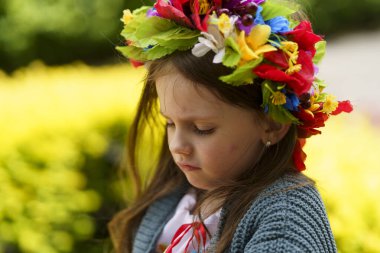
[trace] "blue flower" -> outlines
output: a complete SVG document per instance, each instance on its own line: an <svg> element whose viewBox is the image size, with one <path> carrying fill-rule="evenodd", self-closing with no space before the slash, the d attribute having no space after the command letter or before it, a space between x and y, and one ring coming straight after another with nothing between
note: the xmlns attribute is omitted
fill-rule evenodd
<svg viewBox="0 0 380 253"><path fill-rule="evenodd" d="M271 28L271 32L274 33L283 33L291 31L290 27L288 26L290 25L288 20L285 17L279 16L272 19L265 21L265 24L269 25Z"/></svg>
<svg viewBox="0 0 380 253"><path fill-rule="evenodd" d="M254 21L255 26L256 25L260 24L263 25L265 24L270 26L271 28L271 33L283 33L291 31L289 22L285 17L279 16L269 20L265 21L264 20L261 13L262 13L263 7L259 5L256 13L256 17Z"/></svg>
<svg viewBox="0 0 380 253"><path fill-rule="evenodd" d="M266 113L266 115L269 111L269 107L267 103L264 107L264 113Z"/></svg>
<svg viewBox="0 0 380 253"><path fill-rule="evenodd" d="M300 103L299 98L293 93L288 93L286 96L286 104L283 106L287 109L291 111L297 111L298 106Z"/></svg>
<svg viewBox="0 0 380 253"><path fill-rule="evenodd" d="M261 14L261 13L263 9L263 7L262 6L258 6L256 13L256 16L254 22L255 25L259 24L264 25L265 23L263 18Z"/></svg>

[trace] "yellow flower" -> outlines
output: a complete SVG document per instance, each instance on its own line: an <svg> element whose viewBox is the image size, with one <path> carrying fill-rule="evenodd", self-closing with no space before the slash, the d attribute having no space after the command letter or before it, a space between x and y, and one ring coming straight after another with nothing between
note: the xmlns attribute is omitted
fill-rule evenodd
<svg viewBox="0 0 380 253"><path fill-rule="evenodd" d="M226 34L231 30L232 26L231 21L228 15L224 13L219 17L218 22L218 27L220 31L224 34Z"/></svg>
<svg viewBox="0 0 380 253"><path fill-rule="evenodd" d="M199 15L204 15L209 11L210 7L210 2L209 4L208 0L199 0Z"/></svg>
<svg viewBox="0 0 380 253"><path fill-rule="evenodd" d="M289 57L289 62L288 60L289 68L285 71L287 72L285 73L290 75L300 71L302 69L302 65L301 64L297 64L298 56L298 44L294 42L288 41L282 41L281 44L281 50L286 53Z"/></svg>
<svg viewBox="0 0 380 253"><path fill-rule="evenodd" d="M282 41L281 44L281 48L284 52L288 52L293 53L298 51L298 44L294 42L288 41Z"/></svg>
<svg viewBox="0 0 380 253"><path fill-rule="evenodd" d="M271 31L270 26L266 25L256 25L251 31L249 35L246 38L244 30L240 32L237 41L242 54L241 63L244 62L257 59L260 57L258 56L267 52L276 51L277 49L271 45L267 44Z"/></svg>
<svg viewBox="0 0 380 253"><path fill-rule="evenodd" d="M338 106L338 102L337 102L335 97L332 95L327 95L326 97L326 101L324 102L322 111L328 114L329 114L336 110Z"/></svg>
<svg viewBox="0 0 380 253"><path fill-rule="evenodd" d="M320 108L320 104L315 102L318 98L319 97L319 93L318 92L314 92L316 93L312 96L311 95L310 102L310 107L305 111L310 111L311 114L316 111Z"/></svg>
<svg viewBox="0 0 380 253"><path fill-rule="evenodd" d="M295 73L300 71L302 69L302 65L301 64L297 64L292 66L291 64L289 67L285 72L287 73L285 74L291 75Z"/></svg>
<svg viewBox="0 0 380 253"><path fill-rule="evenodd" d="M271 97L272 99L272 103L275 105L281 105L286 103L286 98L285 94L281 93L283 92L277 91L273 93Z"/></svg>
<svg viewBox="0 0 380 253"><path fill-rule="evenodd" d="M128 9L127 9L123 11L123 16L121 20L126 26L130 20L131 21L133 18L133 16L130 10Z"/></svg>

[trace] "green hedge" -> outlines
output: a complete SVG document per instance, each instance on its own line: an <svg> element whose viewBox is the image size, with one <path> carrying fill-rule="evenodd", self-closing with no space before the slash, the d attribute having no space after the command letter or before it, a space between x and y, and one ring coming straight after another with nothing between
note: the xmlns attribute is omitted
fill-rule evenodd
<svg viewBox="0 0 380 253"><path fill-rule="evenodd" d="M41 59L49 65L67 63L80 59L92 64L96 64L111 61L118 61L119 57L114 48L114 46L123 43L119 34L123 26L119 21L123 9L128 8L134 9L142 3L151 4L153 0L62 0L58 1L44 0L1 0L0 5L0 68L9 72L26 65L36 59ZM339 34L356 29L371 29L380 25L380 0L364 0L360 1L346 0L298 0L304 2L314 24L315 30L319 33L329 36Z"/></svg>
<svg viewBox="0 0 380 253"><path fill-rule="evenodd" d="M350 0L336 0L332 1L328 0L299 0L304 3L304 4L316 31L329 37L337 36L352 31L378 29L380 26L380 1L376 0L364 0L360 1Z"/></svg>
<svg viewBox="0 0 380 253"><path fill-rule="evenodd" d="M133 8L137 6L137 1L121 0L62 0L58 1L40 0L1 0L0 5L0 68L11 71L27 64L36 59L41 59L48 64L59 64L71 62L78 59L93 63L103 62L107 59L118 57L113 47L120 42L118 34L122 27L120 20L123 8Z"/></svg>
<svg viewBox="0 0 380 253"><path fill-rule="evenodd" d="M81 65L62 68L48 69L38 64L26 70L19 71L11 78L0 75L0 113L0 138L2 142L0 149L0 252L51 253L71 252L102 253L106 251L108 235L106 224L114 213L124 205L122 193L116 171L123 148L126 131L138 93L138 82L141 77L141 71L129 76L129 67L125 66L91 69Z"/></svg>

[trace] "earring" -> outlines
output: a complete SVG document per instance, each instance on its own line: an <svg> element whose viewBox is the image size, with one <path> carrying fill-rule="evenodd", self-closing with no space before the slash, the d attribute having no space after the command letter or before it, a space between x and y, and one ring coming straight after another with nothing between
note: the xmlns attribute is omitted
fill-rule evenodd
<svg viewBox="0 0 380 253"><path fill-rule="evenodd" d="M271 146L271 141L267 141L265 145L267 148Z"/></svg>

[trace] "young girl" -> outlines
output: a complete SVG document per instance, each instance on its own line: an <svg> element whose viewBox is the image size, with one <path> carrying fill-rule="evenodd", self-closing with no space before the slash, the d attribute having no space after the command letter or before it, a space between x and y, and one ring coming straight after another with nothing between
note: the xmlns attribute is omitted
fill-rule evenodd
<svg viewBox="0 0 380 253"><path fill-rule="evenodd" d="M317 128L322 127L329 116L353 110L349 101L339 102L324 92L325 84L316 78L317 64L323 56L325 43L320 36L314 34L308 21L304 21L297 5L288 1L260 0L158 0L153 7L143 7L133 12L125 11L123 19L125 26L122 34L126 39L126 46L118 48L136 66L144 64L148 71L136 117L130 130L128 157L130 175L136 185L137 193L135 200L128 209L118 214L109 225L117 252L324 252L336 252L336 246L321 198L312 181L302 174L306 156L302 149L305 139L320 132ZM145 184L140 180L138 158L141 145L150 145L141 141L144 129L159 127L162 117L167 122L153 177Z"/></svg>

